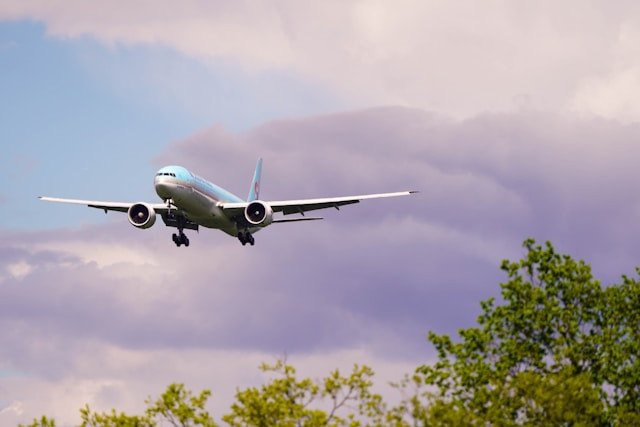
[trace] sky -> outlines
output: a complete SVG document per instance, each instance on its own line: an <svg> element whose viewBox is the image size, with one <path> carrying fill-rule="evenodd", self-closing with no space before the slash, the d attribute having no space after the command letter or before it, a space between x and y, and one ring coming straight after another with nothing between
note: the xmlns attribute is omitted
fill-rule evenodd
<svg viewBox="0 0 640 427"><path fill-rule="evenodd" d="M284 356L304 374L318 379L336 368L347 371L356 362L374 368L377 390L394 399L385 384L436 358L426 333L453 334L476 323L481 301L499 294L501 260L521 258L526 237L552 241L557 250L587 261L604 284L619 283L621 274L634 275L640 244L640 198L636 185L640 144L640 5L631 1L418 1L262 2L170 1L43 1L0 2L0 233L0 425L16 425L46 414L63 426L79 424L79 409L86 404L99 411L143 412L145 398L158 396L173 381L193 390L212 389L210 408L216 420L227 412L237 387L257 386L266 378L256 367ZM156 169L177 163L241 196L246 196L257 157L264 157L261 198L269 201L419 189L412 197L369 201L322 213L325 221L274 225L256 234L256 247L245 246L215 229L189 233L191 247L175 248L169 229L158 223L149 230L135 230L123 215L68 205L44 204L39 195L113 201L158 201L152 186Z"/></svg>

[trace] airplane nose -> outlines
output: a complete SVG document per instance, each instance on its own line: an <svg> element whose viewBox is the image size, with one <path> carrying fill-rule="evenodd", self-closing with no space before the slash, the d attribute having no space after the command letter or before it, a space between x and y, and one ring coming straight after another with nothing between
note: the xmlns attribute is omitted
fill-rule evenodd
<svg viewBox="0 0 640 427"><path fill-rule="evenodd" d="M156 180L155 187L156 192L160 198L164 199L171 198L170 195L170 187L167 183L162 181L163 180Z"/></svg>

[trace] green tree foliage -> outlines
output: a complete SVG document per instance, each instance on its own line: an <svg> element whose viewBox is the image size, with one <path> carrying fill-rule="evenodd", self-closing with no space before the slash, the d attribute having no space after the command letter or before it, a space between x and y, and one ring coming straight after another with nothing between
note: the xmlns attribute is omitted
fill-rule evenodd
<svg viewBox="0 0 640 427"><path fill-rule="evenodd" d="M166 391L155 401L147 400L147 409L145 415L128 415L124 413L119 413L114 409L109 413L102 413L92 412L88 405L80 410L81 418L81 427L153 427L159 425L165 425L165 421L176 427L189 427L194 426L215 427L216 425L212 418L204 408L207 400L212 393L208 390L202 391L199 396L194 396L191 391L186 390L183 385L174 383L168 386ZM19 427L55 427L55 421L44 416L40 420L35 420L27 426Z"/></svg>
<svg viewBox="0 0 640 427"><path fill-rule="evenodd" d="M34 419L34 421L30 424L26 426L20 424L19 427L56 427L55 420L49 418L45 416L43 416L39 419Z"/></svg>
<svg viewBox="0 0 640 427"><path fill-rule="evenodd" d="M169 421L175 427L197 426L210 427L215 427L216 425L209 413L203 408L211 394L209 390L202 391L199 396L193 396L191 391L185 390L183 384L171 384L156 402L147 401L148 406L147 413L148 418L152 419L160 417Z"/></svg>
<svg viewBox="0 0 640 427"><path fill-rule="evenodd" d="M493 298L481 303L483 314L478 317L479 327L459 330L460 342L455 343L446 335L428 334L438 353L436 364L419 367L418 372L427 386L435 386L438 391L429 395L425 420L433 424L471 425L488 422L503 425L573 424L578 425L640 423L640 283L624 276L622 285L603 287L593 278L590 267L581 261L576 262L569 256L556 253L551 243L539 247L531 238L524 243L528 255L518 262L503 261L502 267L510 280L501 285L503 303L498 305Z"/></svg>
<svg viewBox="0 0 640 427"><path fill-rule="evenodd" d="M355 365L350 375L345 378L337 369L321 381L314 381L308 378L297 380L295 368L280 360L273 365L262 364L261 371L275 373L277 376L259 388L252 387L242 391L238 391L236 395L237 402L232 405L230 414L224 415L223 420L234 427L247 426L355 426L382 419L384 412L384 406L380 396L371 392L373 371L368 367ZM327 401L326 411L318 407L323 401ZM345 415L340 414L342 409L351 411Z"/></svg>
<svg viewBox="0 0 640 427"><path fill-rule="evenodd" d="M80 427L151 427L156 425L148 416L130 416L123 413L117 413L115 409L110 412L112 413L96 413L91 411L88 405L80 410L82 422Z"/></svg>

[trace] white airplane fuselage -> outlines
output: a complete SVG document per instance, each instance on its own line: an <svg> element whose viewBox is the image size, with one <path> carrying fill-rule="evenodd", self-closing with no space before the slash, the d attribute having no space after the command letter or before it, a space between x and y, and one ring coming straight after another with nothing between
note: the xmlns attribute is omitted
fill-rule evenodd
<svg viewBox="0 0 640 427"><path fill-rule="evenodd" d="M178 166L167 166L157 172L154 181L155 191L160 198L181 210L188 219L204 227L219 229L233 236L237 236L239 231L236 223L230 220L222 211L219 204L226 202L240 203L244 200L230 192L208 181L193 174L185 168ZM259 227L252 227L248 230L253 233L259 230Z"/></svg>

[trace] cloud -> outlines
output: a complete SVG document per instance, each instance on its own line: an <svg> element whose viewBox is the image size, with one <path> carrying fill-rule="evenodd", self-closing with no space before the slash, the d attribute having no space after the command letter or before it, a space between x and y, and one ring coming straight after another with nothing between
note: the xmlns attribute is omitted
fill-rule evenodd
<svg viewBox="0 0 640 427"><path fill-rule="evenodd" d="M616 118L626 121L637 121L640 116L640 112L634 101L640 91L640 83L636 77L640 68L640 62L634 54L640 46L640 33L636 25L626 22L621 24L617 36L617 40L607 60L611 64L600 72L590 76L585 76L574 96L571 105L575 111L611 118Z"/></svg>
<svg viewBox="0 0 640 427"><path fill-rule="evenodd" d="M631 78L639 66L633 54L637 49L638 5L630 0L617 3L570 1L559 4L552 2L516 3L496 0L482 3L407 0L391 4L384 1L301 4L285 0L258 6L252 2L209 2L192 0L176 8L172 2L111 2L99 5L76 1L53 5L45 1L28 1L2 5L0 17L7 19L31 19L45 22L50 35L62 38L91 37L116 49L120 46L165 46L217 69L223 64L249 76L277 72L300 79L350 100L350 105L361 106L395 104L438 110L461 117L470 117L482 111L510 111L526 105L550 111L583 110L636 121L639 114L625 88L637 89Z"/></svg>
<svg viewBox="0 0 640 427"><path fill-rule="evenodd" d="M604 284L619 280L620 274L633 274L639 238L636 226L640 203L635 187L638 125L529 111L505 114L485 114L461 121L416 109L381 108L293 120L274 121L244 133L232 133L216 126L172 144L154 160L157 166L179 163L244 197L258 156L264 157L262 196L269 200L419 189L420 193L409 197L371 201L321 213L326 220L311 223L275 224L256 234L256 247L245 247L221 232L203 229L196 235L192 231L190 248L176 248L169 239L172 231L160 225L145 231L133 229L122 215L105 224L42 232L4 231L0 257L0 369L25 375L0 377L0 400L6 407L23 408L22 423L44 412L75 422L77 415L52 408L78 409L85 401L100 408L137 408L148 395L158 394L170 381L184 381L193 389L211 387L228 404L235 385L260 383L257 362L285 353L312 369L342 362L369 362L395 379L434 355L425 337L429 330L447 334L475 323L480 300L496 295L504 275L497 269L503 258L518 259L523 253L520 243L527 237L553 241L560 252L568 252L591 263Z"/></svg>

